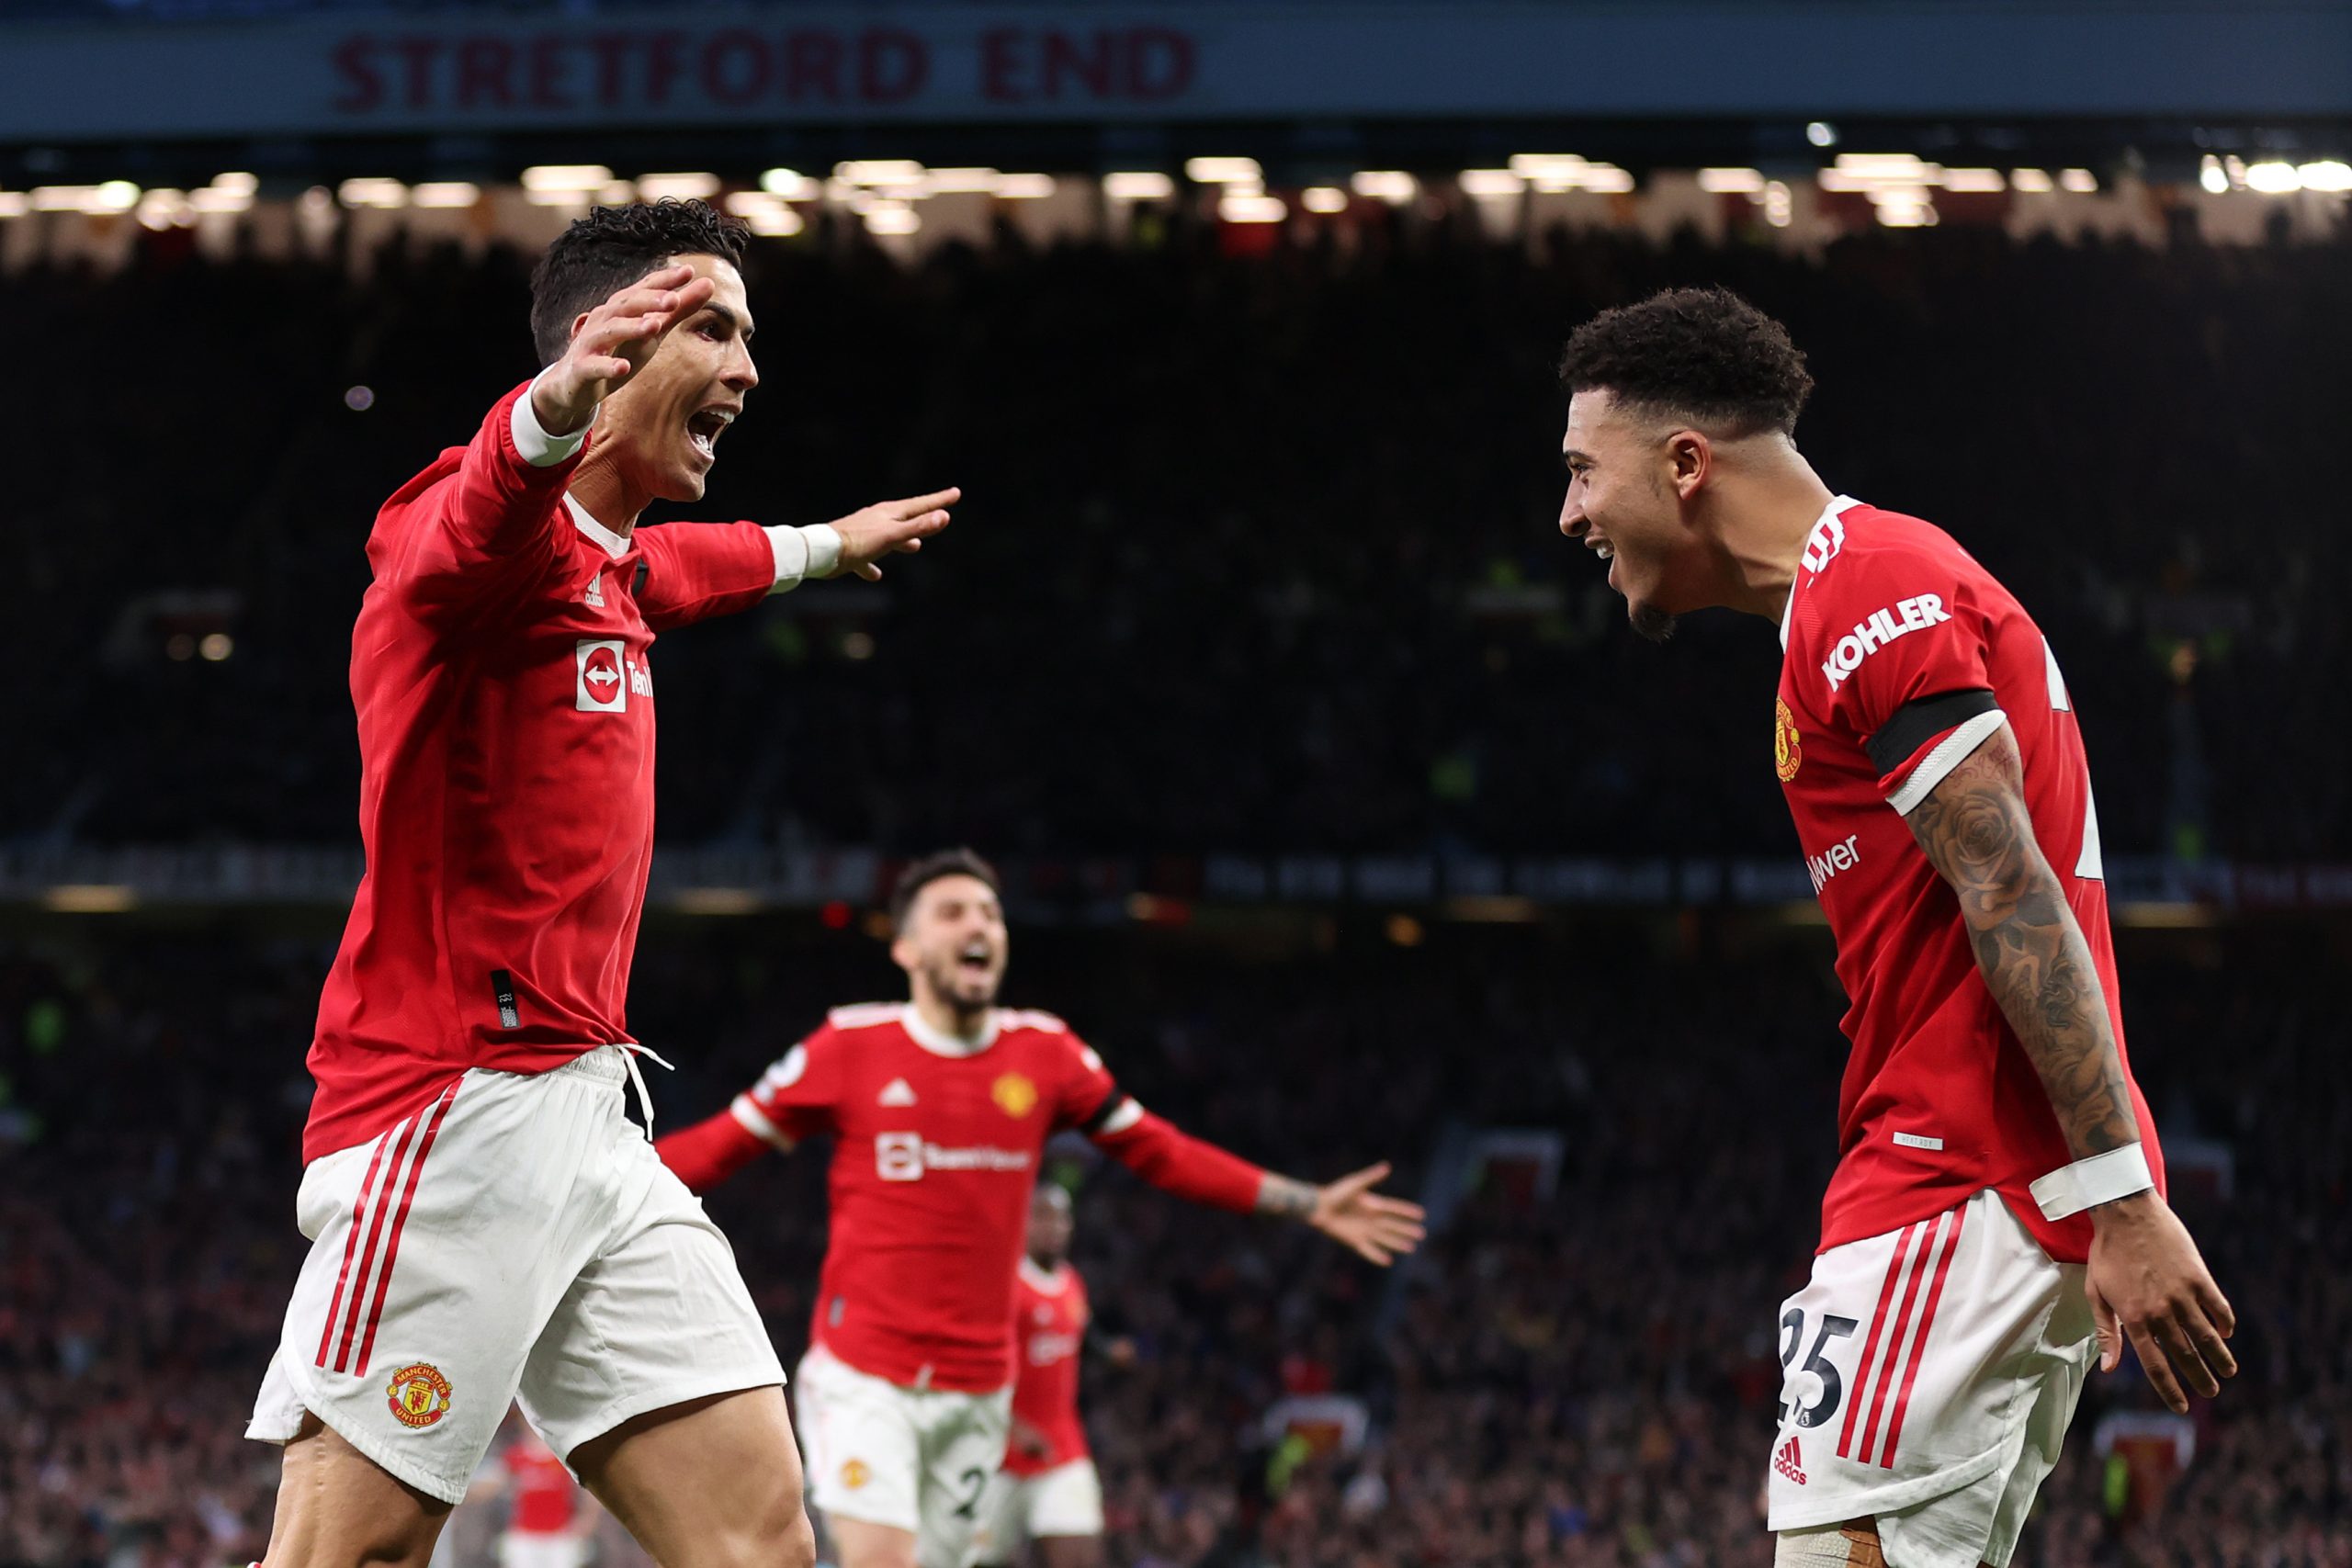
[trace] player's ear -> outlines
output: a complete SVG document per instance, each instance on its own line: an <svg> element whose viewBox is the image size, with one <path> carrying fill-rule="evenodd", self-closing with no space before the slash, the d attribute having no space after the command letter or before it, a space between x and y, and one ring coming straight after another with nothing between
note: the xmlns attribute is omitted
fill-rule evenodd
<svg viewBox="0 0 2352 1568"><path fill-rule="evenodd" d="M1712 446L1708 437L1702 432L1686 429L1675 432L1668 440L1668 457L1671 480L1679 498L1688 501L1704 482L1712 468Z"/></svg>
<svg viewBox="0 0 2352 1568"><path fill-rule="evenodd" d="M890 958L901 969L911 974L918 967L919 957L910 937L902 931L894 936L889 950Z"/></svg>

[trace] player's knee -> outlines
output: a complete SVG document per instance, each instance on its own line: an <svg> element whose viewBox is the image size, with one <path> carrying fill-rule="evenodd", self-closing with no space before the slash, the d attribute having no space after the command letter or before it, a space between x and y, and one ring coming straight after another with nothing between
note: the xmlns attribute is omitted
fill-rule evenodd
<svg viewBox="0 0 2352 1568"><path fill-rule="evenodd" d="M1861 1520L1839 1526L1827 1526L1814 1529L1781 1531L1777 1536L1773 1568L1885 1568L1874 1520Z"/></svg>

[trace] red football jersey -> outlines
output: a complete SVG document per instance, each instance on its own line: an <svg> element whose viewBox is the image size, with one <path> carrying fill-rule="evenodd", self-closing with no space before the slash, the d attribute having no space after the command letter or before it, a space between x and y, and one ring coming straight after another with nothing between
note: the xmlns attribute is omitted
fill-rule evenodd
<svg viewBox="0 0 2352 1568"><path fill-rule="evenodd" d="M1842 1024L1852 1043L1839 1097L1840 1158L1824 1202L1822 1249L1896 1230L1994 1187L2054 1259L2084 1261L2093 1229L2087 1214L2045 1222L2028 1186L2072 1157L2043 1087L1981 976L1956 898L1913 837L1904 817L2006 718L2021 754L2026 801L2042 852L2061 880L2095 961L2120 1055L2124 1037L2091 785L2079 728L2053 651L2017 601L1950 536L1931 525L1839 497L1812 532L1782 621L1783 659L1776 716L1775 758L1805 858L1838 948L1837 970L1852 1004ZM2151 1169L2162 1186L2163 1168L2153 1120L2134 1082L2132 1096ZM1990 691L1993 705L1958 696Z"/></svg>
<svg viewBox="0 0 2352 1568"><path fill-rule="evenodd" d="M640 526L626 541L572 512L563 490L581 456L537 468L516 447L513 410L527 386L499 401L468 446L449 449L384 504L367 546L373 574L355 627L351 675L362 765L360 827L367 868L323 994L309 1064L317 1086L304 1140L305 1161L364 1141L424 1103L469 1067L541 1071L604 1043L628 1042L624 1002L652 837L655 725L650 649L657 631L757 603L776 585L775 547L757 525Z"/></svg>
<svg viewBox="0 0 2352 1568"><path fill-rule="evenodd" d="M503 1458L512 1493L508 1530L518 1534L563 1535L571 1533L578 1510L582 1487L563 1462L541 1442L527 1439L512 1445Z"/></svg>
<svg viewBox="0 0 2352 1568"><path fill-rule="evenodd" d="M845 1364L906 1387L989 1393L1014 1381L1010 1325L1016 1262L1024 1247L1028 1207L1044 1144L1057 1131L1088 1124L1118 1092L1101 1059L1059 1020L1046 1013L996 1010L977 1043L932 1031L907 1003L841 1008L731 1105L735 1122L780 1148L821 1132L836 1137L829 1171L831 1228L810 1337Z"/></svg>
<svg viewBox="0 0 2352 1568"><path fill-rule="evenodd" d="M1042 1457L1025 1452L1018 1443L1009 1445L1002 1469L1017 1477L1035 1474L1086 1457L1089 1451L1078 1404L1080 1360L1091 1308L1082 1278L1066 1260L1049 1273L1023 1256L1018 1263L1013 1326L1017 1371L1012 1406L1013 1417L1043 1437L1049 1449Z"/></svg>

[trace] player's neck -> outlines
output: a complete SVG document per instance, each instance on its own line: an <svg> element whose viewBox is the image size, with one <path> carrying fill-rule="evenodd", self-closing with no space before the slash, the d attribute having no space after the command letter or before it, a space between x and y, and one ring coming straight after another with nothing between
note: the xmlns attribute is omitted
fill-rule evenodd
<svg viewBox="0 0 2352 1568"><path fill-rule="evenodd" d="M1785 461L1741 477L1737 498L1726 497L1725 519L1717 536L1726 577L1724 603L1732 608L1780 621L1809 536L1835 494L1792 447Z"/></svg>
<svg viewBox="0 0 2352 1568"><path fill-rule="evenodd" d="M936 1032L967 1042L978 1042L986 1029L990 1009L987 1003L966 1009L953 1004L927 988L917 988L912 999L916 1012L925 1025Z"/></svg>
<svg viewBox="0 0 2352 1568"><path fill-rule="evenodd" d="M570 494L598 524L623 539L628 538L639 515L653 498L650 495L634 494L612 463L597 461L598 454L593 446L589 457L582 460L568 487Z"/></svg>

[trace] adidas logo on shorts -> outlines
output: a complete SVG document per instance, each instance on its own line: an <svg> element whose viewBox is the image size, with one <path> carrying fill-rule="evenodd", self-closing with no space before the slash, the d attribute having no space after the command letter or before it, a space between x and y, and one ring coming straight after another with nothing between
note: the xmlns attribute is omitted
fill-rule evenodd
<svg viewBox="0 0 2352 1568"><path fill-rule="evenodd" d="M1798 1438L1792 1435L1775 1455L1773 1465L1776 1472L1799 1485L1806 1484L1807 1478L1803 1468L1803 1461Z"/></svg>

